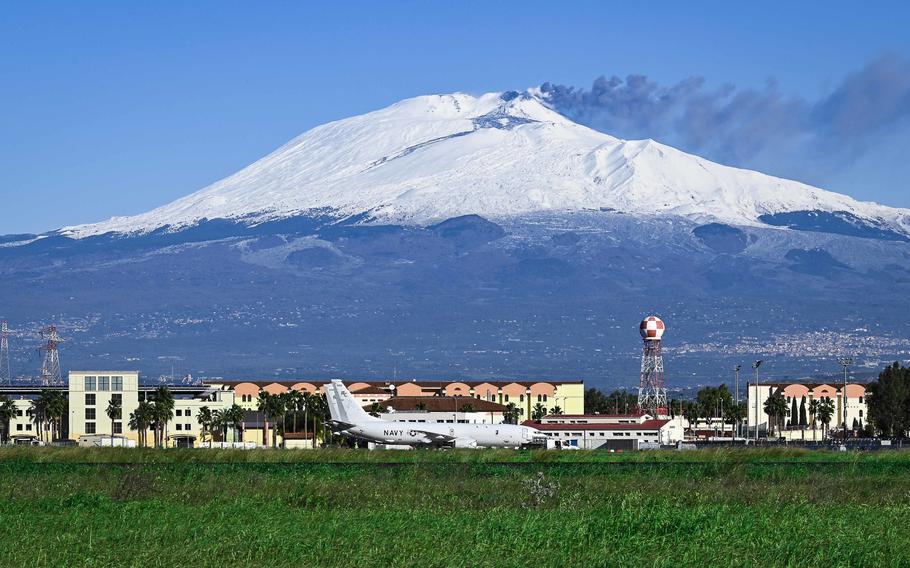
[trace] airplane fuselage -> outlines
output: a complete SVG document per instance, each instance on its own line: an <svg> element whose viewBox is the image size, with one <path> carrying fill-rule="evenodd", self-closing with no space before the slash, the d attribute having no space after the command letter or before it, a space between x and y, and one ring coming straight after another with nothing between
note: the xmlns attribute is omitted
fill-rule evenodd
<svg viewBox="0 0 910 568"><path fill-rule="evenodd" d="M496 447L514 448L532 444L539 443L539 432L527 427L507 424L422 423L395 421L382 421L378 422L357 423L342 433L364 440L384 444L419 446L429 446Z"/></svg>

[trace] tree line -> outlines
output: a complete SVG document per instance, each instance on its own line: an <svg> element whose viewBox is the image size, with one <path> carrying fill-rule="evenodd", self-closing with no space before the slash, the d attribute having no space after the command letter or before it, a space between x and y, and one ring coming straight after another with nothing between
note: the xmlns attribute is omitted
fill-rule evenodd
<svg viewBox="0 0 910 568"><path fill-rule="evenodd" d="M299 432L298 426L302 425L305 438L312 437L315 443L317 435L321 434L324 441L328 437L323 423L330 417L327 400L324 394L303 392L292 389L279 394L272 394L260 389L258 403L258 409L263 415L264 420L263 429L263 445L269 445L268 437L271 430L271 443L273 447L277 446L277 437L279 433L283 438L286 432Z"/></svg>
<svg viewBox="0 0 910 568"><path fill-rule="evenodd" d="M866 395L866 402L868 409L868 419L872 424L876 433L886 437L905 437L910 429L910 367L905 367L895 362L880 373L878 379L867 386Z"/></svg>

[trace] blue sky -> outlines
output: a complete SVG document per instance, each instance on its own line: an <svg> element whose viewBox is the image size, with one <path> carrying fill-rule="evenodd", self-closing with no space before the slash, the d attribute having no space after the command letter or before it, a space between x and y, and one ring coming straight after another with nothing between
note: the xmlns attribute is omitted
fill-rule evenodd
<svg viewBox="0 0 910 568"><path fill-rule="evenodd" d="M587 89L598 76L643 74L656 84L670 87L691 76L705 77L708 89L731 83L738 92L766 93L769 78L781 94L818 121L819 110L857 71L886 55L892 64L873 88L886 91L910 56L910 10L906 3L788 2L743 3L723 2L664 3L574 2L391 2L387 3L215 2L128 3L120 2L3 2L0 20L0 122L3 144L0 161L0 234L43 231L65 225L142 212L200 188L248 164L314 125L382 107L400 99L426 93L464 91L473 93L524 88L547 82ZM853 139L840 133L821 144L786 155L765 153L744 165L760 164L767 173L803 175L806 181L892 205L910 207L910 139L902 88L894 87L897 99L874 130L863 131L863 145L831 148L832 140ZM801 151L852 155L845 167L800 170ZM801 136L796 126L782 135Z"/></svg>

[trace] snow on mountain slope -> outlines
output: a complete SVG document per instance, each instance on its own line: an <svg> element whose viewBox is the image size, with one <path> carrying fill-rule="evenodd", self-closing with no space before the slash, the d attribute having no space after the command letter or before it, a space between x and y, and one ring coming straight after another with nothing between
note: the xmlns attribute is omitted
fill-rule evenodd
<svg viewBox="0 0 910 568"><path fill-rule="evenodd" d="M227 218L255 223L319 211L345 216L366 213L378 222L426 224L461 215L477 214L493 219L543 211L567 211L610 209L638 215L666 214L745 225L759 224L761 215L799 211L845 212L910 232L910 212L861 201L799 183L714 163L650 140L623 141L575 123L552 110L534 95L509 92L474 97L464 94L423 96L405 100L378 111L318 126L246 168L195 193L143 214L61 229L62 234L81 237L109 232L130 233L151 231L164 226L186 227L205 219Z"/></svg>

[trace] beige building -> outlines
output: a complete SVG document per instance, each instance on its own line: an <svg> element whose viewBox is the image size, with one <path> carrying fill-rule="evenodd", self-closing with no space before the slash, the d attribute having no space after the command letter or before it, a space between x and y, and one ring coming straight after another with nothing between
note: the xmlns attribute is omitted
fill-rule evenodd
<svg viewBox="0 0 910 568"><path fill-rule="evenodd" d="M9 430L9 437L14 438L38 438L38 425L33 422L31 412L31 400L26 398L13 399L15 411L14 415L10 421Z"/></svg>
<svg viewBox="0 0 910 568"><path fill-rule="evenodd" d="M68 378L69 420L69 433L71 439L77 440L84 435L123 435L128 429L125 424L130 414L138 407L139 371L71 371ZM112 401L117 403L121 408L121 418L113 421L106 414L107 408Z"/></svg>
<svg viewBox="0 0 910 568"><path fill-rule="evenodd" d="M135 411L141 401L152 399L156 386L148 385L139 386L139 371L70 371L69 376L69 438L73 440L100 435L119 436L135 441L139 441L139 432L128 427L130 415ZM173 417L167 426L167 446L193 447L198 445L204 440L198 418L199 409L206 405L212 412L227 408L234 404L234 393L232 389L209 385L190 386L178 385L168 385L174 400ZM113 400L121 406L120 417L112 420L107 415L108 406ZM147 438L150 443L154 439L150 429Z"/></svg>

